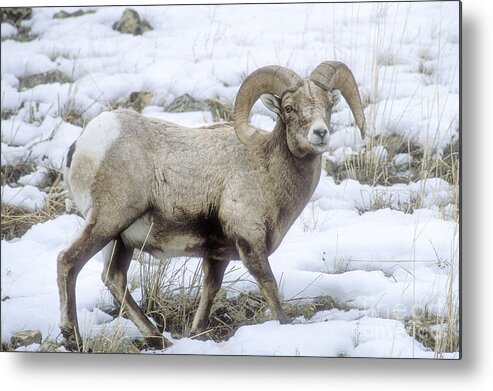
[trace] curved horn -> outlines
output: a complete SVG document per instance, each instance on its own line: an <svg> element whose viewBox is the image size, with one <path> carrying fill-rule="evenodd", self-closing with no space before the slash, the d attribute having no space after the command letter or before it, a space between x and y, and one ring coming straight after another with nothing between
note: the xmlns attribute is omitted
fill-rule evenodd
<svg viewBox="0 0 493 391"><path fill-rule="evenodd" d="M240 141L247 145L252 145L258 143L263 137L263 132L248 124L248 120L250 112L254 104L262 94L269 93L274 94L281 97L285 90L293 87L302 80L296 73L286 68L279 66L265 66L255 71L249 75L241 85L236 97L234 111L234 126L236 134Z"/></svg>
<svg viewBox="0 0 493 391"><path fill-rule="evenodd" d="M352 72L344 63L336 61L324 61L314 69L309 78L311 80L322 85L329 90L339 89L348 104L354 116L361 133L363 139L365 136L366 126L364 113L358 88Z"/></svg>

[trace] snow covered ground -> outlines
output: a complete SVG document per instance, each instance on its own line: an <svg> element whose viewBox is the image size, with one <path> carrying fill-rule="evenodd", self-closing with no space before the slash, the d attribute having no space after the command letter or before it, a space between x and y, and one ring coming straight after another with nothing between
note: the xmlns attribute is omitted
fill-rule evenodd
<svg viewBox="0 0 493 391"><path fill-rule="evenodd" d="M136 91L151 91L152 100L143 112L192 127L213 121L209 112L165 113L162 107L186 92L199 100L218 97L232 102L244 76L262 65L275 64L287 66L305 77L320 62L330 59L342 60L352 69L367 107L364 111L374 134L398 134L427 149L430 155L440 156L446 147L458 139L459 109L459 10L456 2L402 3L133 7L154 29L138 36L118 33L111 28L126 8L112 7L93 8L97 12L67 19L52 19L58 8L35 8L32 18L22 24L39 37L26 43L9 39L19 32L12 26L2 22L1 93L1 113L12 113L1 124L1 165L12 166L25 162L38 166L35 172L1 188L2 203L34 210L41 208L48 195L36 187L47 168L60 169L68 146L79 136L83 128L64 121L68 109L75 108L89 120L118 100ZM274 321L239 328L231 339L221 342L173 339L174 344L165 354L214 354L458 358L459 352L437 353L423 345L407 328L409 321L432 318L449 320L457 310L459 291L459 227L453 213L456 203L457 186L439 178L428 178L412 183L373 186L348 179L338 183L324 173L309 204L270 259L284 300L304 299L328 295L348 305L350 310L323 310L310 319L299 318L286 326ZM40 329L44 339L53 340L58 336L58 294L56 284L56 255L65 247L83 221L74 214L67 214L34 226L21 237L1 242L1 340L7 343L14 332L27 329ZM100 254L88 263L79 276L77 290L79 320L83 332L93 334L122 324L129 336L139 335L134 326L124 318L115 319L99 309L112 304L110 296L99 278L103 267ZM329 159L341 162L348 154L361 152L362 144L355 141L352 116L346 103L342 101L332 118L335 129ZM223 287L240 278L228 295L257 288L239 261L230 266ZM65 73L73 82L41 84L25 89L20 88L23 77L56 70ZM257 103L251 122L269 128L275 123L267 110ZM419 200L419 207L406 214L399 206ZM185 264L191 276L199 260L191 259ZM448 325L441 320L435 327L438 333ZM184 259L175 259L176 268L184 264ZM132 271L138 274L139 265L134 261ZM387 207L374 208L383 201ZM382 157L382 150L372 150Z"/></svg>

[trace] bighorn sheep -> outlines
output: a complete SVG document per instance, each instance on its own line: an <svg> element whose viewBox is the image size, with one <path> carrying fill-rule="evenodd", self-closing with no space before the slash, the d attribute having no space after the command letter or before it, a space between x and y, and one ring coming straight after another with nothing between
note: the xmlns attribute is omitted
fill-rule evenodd
<svg viewBox="0 0 493 391"><path fill-rule="evenodd" d="M70 149L66 161L65 180L75 203L85 217L85 223L70 245L58 255L58 283L61 311L61 330L68 349L81 349L81 341L77 322L75 288L77 275L88 260L102 249L105 261L102 279L118 302L145 337L148 345L159 348L169 347L170 343L147 317L127 291L127 272L134 248L143 247L145 251L158 257L192 256L203 258L204 283L199 306L192 325L192 334L202 333L206 329L213 299L220 288L225 270L230 260L240 259L256 280L262 294L275 317L282 323L289 322L281 306L276 282L267 258L277 247L312 195L321 175L321 155L329 146L331 109L341 93L348 104L364 137L365 119L358 89L353 75L346 65L340 62L326 61L317 66L306 80L289 69L278 66L265 66L249 75L239 89L234 106L234 123L218 124L192 129L124 110L102 113L90 122L81 136ZM270 110L277 114L277 122L271 134L248 124L250 110L259 97Z"/></svg>

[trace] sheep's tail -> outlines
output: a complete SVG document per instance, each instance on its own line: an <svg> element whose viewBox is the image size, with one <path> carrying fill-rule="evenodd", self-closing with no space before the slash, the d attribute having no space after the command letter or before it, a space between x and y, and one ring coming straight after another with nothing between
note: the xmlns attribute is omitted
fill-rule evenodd
<svg viewBox="0 0 493 391"><path fill-rule="evenodd" d="M69 181L68 182L69 177L69 173L72 161L72 158L76 148L76 142L72 143L68 150L65 160L65 163L63 171L63 178L66 186L68 190L70 190Z"/></svg>
<svg viewBox="0 0 493 391"><path fill-rule="evenodd" d="M66 156L66 168L70 168L72 160L73 155L75 151L76 146L76 142L74 142L69 148L69 149Z"/></svg>

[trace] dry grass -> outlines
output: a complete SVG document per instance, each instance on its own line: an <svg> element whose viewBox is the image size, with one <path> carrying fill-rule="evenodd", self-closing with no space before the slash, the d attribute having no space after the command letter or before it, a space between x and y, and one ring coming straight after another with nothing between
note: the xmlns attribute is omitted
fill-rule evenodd
<svg viewBox="0 0 493 391"><path fill-rule="evenodd" d="M59 216L65 212L65 195L61 173L53 170L46 175L45 183L48 196L44 205L42 208L34 211L29 211L19 207L1 203L1 240L10 240L17 237L21 237L25 233L34 225L51 220ZM6 167L2 167L2 185L6 183L11 183L13 178L17 178L26 173L25 169L17 166L10 172Z"/></svg>
<svg viewBox="0 0 493 391"><path fill-rule="evenodd" d="M34 164L25 162L25 163L18 164L15 166L3 165L0 169L0 180L2 186L7 184L16 183L19 179L19 178L23 176L31 173L35 170L36 166Z"/></svg>
<svg viewBox="0 0 493 391"><path fill-rule="evenodd" d="M437 358L440 358L443 353L459 351L459 326L458 317L456 316L454 322L449 322L448 317L442 317L430 314L417 320L410 319L405 322L406 329L411 336L428 348L433 350L435 353Z"/></svg>
<svg viewBox="0 0 493 391"><path fill-rule="evenodd" d="M422 162L425 154L424 149L408 139L399 135L391 134L393 135L380 135L376 137L372 137L365 148L360 152L349 156L340 163L336 164L328 160L325 169L334 179L338 183L345 179L352 179L371 186L382 185L391 185L397 183L408 183L422 178ZM404 154L408 155L410 163L402 165L397 165L393 159L399 154ZM380 148L384 153L379 155L371 152L375 148Z"/></svg>
<svg viewBox="0 0 493 391"><path fill-rule="evenodd" d="M141 264L138 274L129 275L129 291L140 289L142 295L141 306L146 314L154 320L160 331L170 332L175 339L189 336L194 316L198 307L202 282L201 265L187 260L178 268L169 260L158 260L146 255L138 254ZM234 280L228 279L229 271L225 277L224 287L217 293L211 312L208 329L202 334L195 337L201 339L210 339L217 342L228 340L241 326L258 324L273 319L265 302L257 291L245 292L238 290L238 294L228 298L226 292L236 292L235 285L243 281L241 277ZM117 325L108 330L102 329L96 334L83 336L84 351L95 353L136 353L146 348L144 340L133 340L126 336L124 325ZM319 311L332 309L349 310L348 306L328 296L322 296L311 299L299 298L283 302L283 308L288 317L294 319L302 317L306 320L310 319ZM125 308L116 308L107 312L116 317L125 316Z"/></svg>
<svg viewBox="0 0 493 391"><path fill-rule="evenodd" d="M83 352L98 353L122 353L126 354L131 353L139 353L140 351L134 343L126 335L126 328L121 324L117 324L117 325L108 330L103 329L95 335L83 336Z"/></svg>
<svg viewBox="0 0 493 391"><path fill-rule="evenodd" d="M420 146L405 137L394 135L381 135L371 138L365 148L359 152L348 156L341 163L336 163L330 160L326 160L324 169L338 184L347 179L351 179L373 187L378 185L389 186L396 184L407 184L431 178L440 178L446 181L451 185L452 193L450 197L454 206L453 215L443 217L458 219L459 211L459 177L460 167L459 144L458 140L444 148L443 154L436 154L427 147ZM385 208L395 208L389 197L374 198L371 205L367 205L360 213ZM422 207L422 195L418 194L408 202L399 206L398 210L408 213L413 213L414 209ZM397 155L406 157L407 161L399 164L395 159ZM373 153L374 148L382 152L381 154Z"/></svg>
<svg viewBox="0 0 493 391"><path fill-rule="evenodd" d="M140 278L140 287L142 294L142 307L147 315L153 318L160 329L170 332L172 336L177 338L189 336L194 316L198 307L202 278L200 267L191 267L188 261L176 269L172 269L170 260L156 261L151 266L146 262L141 263ZM241 277L230 281L226 272L224 287L217 295L212 307L208 330L198 338L207 338L217 341L224 341L233 336L238 328L245 325L259 324L272 319L270 312L264 300L257 291L241 292L232 297L227 297L226 291L235 292L235 285L243 281ZM346 310L350 308L328 296L322 296L309 300L298 299L284 302L283 307L287 315L292 318L303 317L309 320L317 311L336 308Z"/></svg>
<svg viewBox="0 0 493 391"><path fill-rule="evenodd" d="M154 319L159 329L169 331L176 335L188 335L191 327L191 318L198 305L199 291L202 282L202 278L200 268L194 269L191 273L191 277L186 276L190 274L188 270L188 262L178 269L173 269L169 259L159 260L155 260L150 256L144 255L141 263L139 283L142 299L141 305L145 313Z"/></svg>
<svg viewBox="0 0 493 391"><path fill-rule="evenodd" d="M19 110L20 109L14 110L6 110L2 108L0 116L1 120L7 120L14 116L18 114Z"/></svg>

